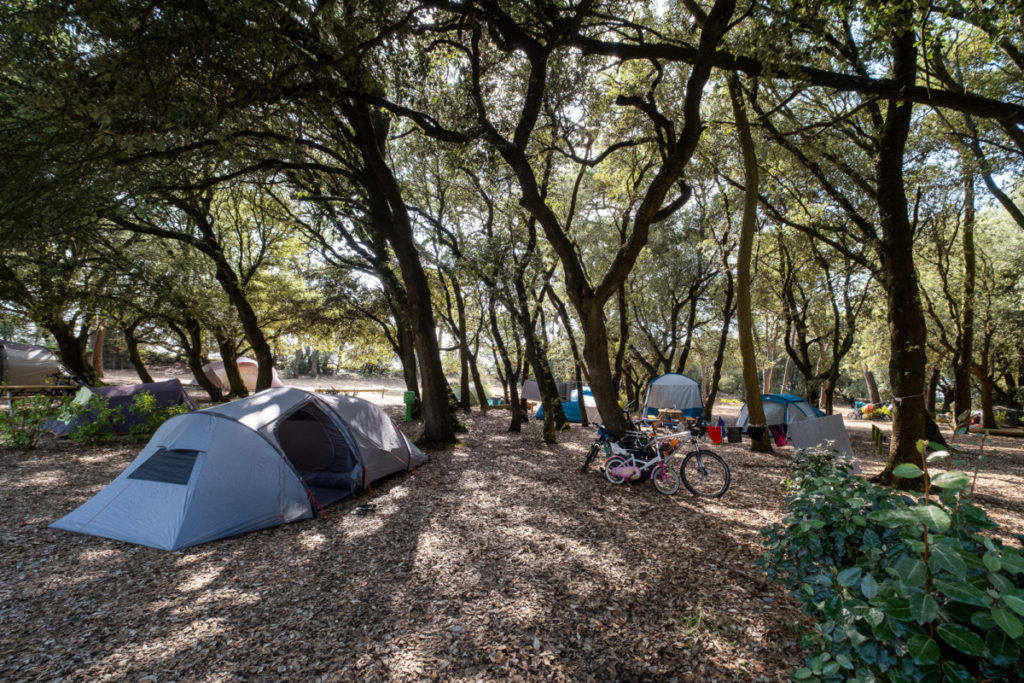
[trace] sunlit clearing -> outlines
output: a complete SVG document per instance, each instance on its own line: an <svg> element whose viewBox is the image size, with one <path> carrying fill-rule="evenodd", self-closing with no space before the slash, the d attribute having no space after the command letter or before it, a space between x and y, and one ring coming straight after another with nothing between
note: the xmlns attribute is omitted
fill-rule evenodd
<svg viewBox="0 0 1024 683"><path fill-rule="evenodd" d="M214 568L210 567L197 571L190 575L177 589L181 592L191 592L200 590L206 587L216 579L222 572L222 568Z"/></svg>

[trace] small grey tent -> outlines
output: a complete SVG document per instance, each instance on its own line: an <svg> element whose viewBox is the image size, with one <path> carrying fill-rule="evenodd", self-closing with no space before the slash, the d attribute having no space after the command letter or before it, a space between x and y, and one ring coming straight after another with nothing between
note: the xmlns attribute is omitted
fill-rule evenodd
<svg viewBox="0 0 1024 683"><path fill-rule="evenodd" d="M788 425L794 422L822 417L826 414L813 406L804 398L789 394L762 394L761 397L767 425ZM747 404L745 402L740 411L736 425L746 430L749 421Z"/></svg>
<svg viewBox="0 0 1024 683"><path fill-rule="evenodd" d="M54 353L42 346L30 345L0 340L0 383L12 385L41 385L49 383L61 374L61 368L58 358Z"/></svg>
<svg viewBox="0 0 1024 683"><path fill-rule="evenodd" d="M172 550L315 516L315 508L340 499L388 474L408 470L426 461L426 456L406 438L379 407L356 397L315 395L295 388L277 388L216 407L174 417L164 423L129 467L94 497L50 526L55 528Z"/></svg>
<svg viewBox="0 0 1024 683"><path fill-rule="evenodd" d="M675 373L668 373L655 378L649 382L642 413L643 416L657 415L659 409L672 409L681 411L682 415L686 417L700 417L703 413L703 400L699 383L683 374Z"/></svg>
<svg viewBox="0 0 1024 683"><path fill-rule="evenodd" d="M136 397L147 392L155 397L157 407L165 408L177 405L186 405L189 410L196 410L198 406L184 389L177 378L160 382L100 387L83 387L75 398L76 403L87 401L93 395L98 395L106 399L110 408L121 409L124 419L114 425L114 431L119 434L128 434L133 426L141 422L143 418L133 413L130 408ZM90 419L88 416L81 416L70 422L55 420L48 423L45 427L57 436L65 436L82 423Z"/></svg>

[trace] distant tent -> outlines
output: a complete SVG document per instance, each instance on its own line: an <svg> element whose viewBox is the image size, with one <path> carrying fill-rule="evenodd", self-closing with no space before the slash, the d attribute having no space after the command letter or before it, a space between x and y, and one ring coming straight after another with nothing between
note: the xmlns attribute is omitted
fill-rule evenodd
<svg viewBox="0 0 1024 683"><path fill-rule="evenodd" d="M657 414L659 409L669 409L678 410L686 417L700 417L703 413L703 401L699 383L684 375L677 373L670 373L659 376L649 382L642 415L648 416Z"/></svg>
<svg viewBox="0 0 1024 683"><path fill-rule="evenodd" d="M813 406L804 398L788 394L762 394L761 397L767 425L787 425L794 422L815 418L824 417L825 413ZM740 411L736 425L746 430L749 421L747 404L745 402Z"/></svg>
<svg viewBox="0 0 1024 683"><path fill-rule="evenodd" d="M581 423L582 419L578 399L578 393L575 389L570 392L569 399L561 402L563 411L566 417L569 422ZM584 404L587 410L588 421L599 420L596 403L593 397L592 390L588 387L584 387ZM536 419L544 419L543 404L538 409L535 414Z"/></svg>
<svg viewBox="0 0 1024 683"><path fill-rule="evenodd" d="M529 401L541 401L542 397L537 380L525 380L520 391L520 397ZM578 384L574 381L570 382L556 382L555 384L559 398L563 401L569 401Z"/></svg>
<svg viewBox="0 0 1024 683"><path fill-rule="evenodd" d="M42 346L22 344L8 341L0 340L0 383L12 385L41 385L53 382L55 378L61 374L60 362L54 353Z"/></svg>
<svg viewBox="0 0 1024 683"><path fill-rule="evenodd" d="M255 391L258 373L258 362L246 357L238 357L236 361L242 379L246 387L250 392ZM223 361L214 361L203 366L203 371L207 378L223 390L228 390L230 387ZM272 369L272 377L271 388L284 387L275 369Z"/></svg>
<svg viewBox="0 0 1024 683"><path fill-rule="evenodd" d="M469 389L470 406L480 406L480 398L474 388ZM453 393L457 400L461 400L461 393L462 389L458 384L452 387ZM485 402L489 397L484 397Z"/></svg>
<svg viewBox="0 0 1024 683"><path fill-rule="evenodd" d="M163 424L129 467L94 497L50 526L56 528L170 550L183 548L276 525L313 517L317 506L335 502L389 474L413 469L427 460L378 406L356 397L319 395L292 388L276 388L206 410L175 416Z"/></svg>
<svg viewBox="0 0 1024 683"><path fill-rule="evenodd" d="M172 379L161 382L101 387L82 387L73 401L85 404L94 394L106 398L109 408L121 408L126 418L115 424L114 429L117 434L128 434L132 426L141 423L144 418L135 414L129 409L136 397L147 392L153 395L158 407L164 408L184 404L191 410L196 410L198 406L184 389L178 379ZM63 436L69 433L77 426L88 420L88 416L81 416L70 422L55 420L48 423L45 427L57 436Z"/></svg>

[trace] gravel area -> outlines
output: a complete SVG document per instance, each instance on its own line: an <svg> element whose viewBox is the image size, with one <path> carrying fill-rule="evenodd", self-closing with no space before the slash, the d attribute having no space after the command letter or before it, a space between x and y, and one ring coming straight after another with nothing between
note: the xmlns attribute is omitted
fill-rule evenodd
<svg viewBox="0 0 1024 683"><path fill-rule="evenodd" d="M544 445L536 422L519 434L507 434L507 413L470 416L470 431L455 448L431 452L431 462L413 473L393 476L354 498L327 508L327 516L170 553L46 528L52 522L97 492L129 463L141 447L125 441L91 448L51 439L27 454L0 451L0 679L7 680L391 680L579 680L777 681L802 664L799 635L808 622L781 589L765 582L754 564L762 553L759 530L783 515L782 488L789 449L759 455L737 446L714 447L732 466L732 487L721 501L658 494L648 483L613 486L595 469L578 472L594 429L573 428L558 445ZM989 444L990 461L979 478L978 497L1010 535L1023 531L1024 440L1000 439ZM882 465L871 453L869 424L850 422L850 433L866 472ZM377 508L365 517L352 514L355 505L373 500ZM399 419L402 407L392 404L385 409Z"/></svg>

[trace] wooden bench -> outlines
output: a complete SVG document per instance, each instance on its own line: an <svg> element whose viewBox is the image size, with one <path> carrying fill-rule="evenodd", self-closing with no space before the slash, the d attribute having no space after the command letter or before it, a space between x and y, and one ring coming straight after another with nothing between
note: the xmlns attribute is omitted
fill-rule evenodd
<svg viewBox="0 0 1024 683"><path fill-rule="evenodd" d="M384 386L379 388L319 388L315 389L316 393L335 395L357 396L360 393L379 393L382 399L387 390Z"/></svg>

